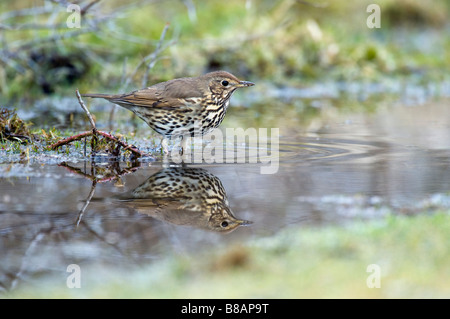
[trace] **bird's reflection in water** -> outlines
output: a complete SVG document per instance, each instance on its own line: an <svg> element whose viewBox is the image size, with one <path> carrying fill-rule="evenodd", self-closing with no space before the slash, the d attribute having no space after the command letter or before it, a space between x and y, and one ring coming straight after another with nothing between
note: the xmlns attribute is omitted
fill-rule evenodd
<svg viewBox="0 0 450 319"><path fill-rule="evenodd" d="M230 232L242 225L250 225L250 221L240 219L235 217L229 206L225 190L220 180L215 176L204 169L196 168L165 168L151 176L142 184L129 193L120 197L120 200L125 201L139 212L163 221L178 225L185 225L218 232Z"/></svg>

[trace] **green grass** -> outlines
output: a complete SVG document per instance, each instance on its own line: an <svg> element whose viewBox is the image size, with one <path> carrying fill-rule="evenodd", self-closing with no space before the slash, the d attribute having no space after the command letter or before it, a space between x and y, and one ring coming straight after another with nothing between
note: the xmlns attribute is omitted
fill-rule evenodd
<svg viewBox="0 0 450 319"><path fill-rule="evenodd" d="M61 288L61 283L53 285L44 281L36 288L24 287L6 296L14 298L76 298L80 297L95 298L446 298L450 297L450 271L450 253L448 245L450 241L450 211L442 211L431 215L423 214L412 217L394 216L368 222L358 221L345 226L327 226L323 228L290 228L272 236L256 239L245 244L234 244L225 248L213 249L187 257L173 257L161 260L139 270L123 273L103 268L100 273L93 271L96 275L85 279L85 285L78 289ZM376 263L380 268L380 288L368 288L366 282L371 273L367 272L367 266Z"/></svg>

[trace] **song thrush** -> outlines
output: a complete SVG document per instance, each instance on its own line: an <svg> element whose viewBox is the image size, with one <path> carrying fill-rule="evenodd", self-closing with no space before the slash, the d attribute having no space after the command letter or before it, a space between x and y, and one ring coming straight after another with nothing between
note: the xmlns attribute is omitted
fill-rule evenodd
<svg viewBox="0 0 450 319"><path fill-rule="evenodd" d="M119 199L140 212L162 221L177 225L186 225L208 230L227 233L243 225L248 225L252 222L236 218L230 208L225 190L219 178L204 169L196 168L184 168L180 167L162 169L148 178L145 182L127 194L121 195Z"/></svg>
<svg viewBox="0 0 450 319"><path fill-rule="evenodd" d="M196 77L179 78L159 83L143 89L124 94L83 94L84 97L103 98L107 100L130 110L143 120L154 130L163 136L161 144L166 155L167 153L167 140L174 137L193 136L197 134L204 135L220 125L226 113L230 98L237 88L253 86L253 82L242 81L233 75L225 71L215 71Z"/></svg>

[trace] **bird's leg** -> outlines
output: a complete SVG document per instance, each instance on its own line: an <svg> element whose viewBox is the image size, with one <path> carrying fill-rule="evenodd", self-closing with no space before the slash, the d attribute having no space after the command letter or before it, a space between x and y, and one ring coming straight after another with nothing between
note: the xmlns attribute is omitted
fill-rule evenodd
<svg viewBox="0 0 450 319"><path fill-rule="evenodd" d="M169 154L168 145L168 140L167 138L163 136L161 140L161 148L164 156L167 156Z"/></svg>
<svg viewBox="0 0 450 319"><path fill-rule="evenodd" d="M179 152L181 156L187 151L187 149L189 138L187 138L181 135L180 138L180 147Z"/></svg>
<svg viewBox="0 0 450 319"><path fill-rule="evenodd" d="M169 155L168 144L168 138L167 138L163 136L161 140L161 149L163 156L162 163L162 167L164 168L168 168L170 165L168 155Z"/></svg>
<svg viewBox="0 0 450 319"><path fill-rule="evenodd" d="M184 149L183 144L184 144L184 140L182 135L180 135L179 138L179 154L181 157L184 153Z"/></svg>

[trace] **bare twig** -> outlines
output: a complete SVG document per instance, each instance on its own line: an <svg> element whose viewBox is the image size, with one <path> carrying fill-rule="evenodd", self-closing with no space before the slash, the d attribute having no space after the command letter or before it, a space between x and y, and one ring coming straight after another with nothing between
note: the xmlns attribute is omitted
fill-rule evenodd
<svg viewBox="0 0 450 319"><path fill-rule="evenodd" d="M96 31L97 30L97 26L95 26L91 28L85 28L80 30L72 31L65 32L61 34L55 34L45 38L42 38L34 39L30 41L24 43L15 48L15 52L19 52L31 49L36 47L45 43L52 42L59 40L76 37L80 35ZM3 51L0 51L0 54L3 54Z"/></svg>
<svg viewBox="0 0 450 319"><path fill-rule="evenodd" d="M157 44L156 49L148 56L150 61L146 62L147 66L146 70L143 77L141 87L146 87L147 85L148 79L148 75L150 71L154 66L157 61L157 58L161 50L162 44L166 35L167 31L169 27L169 23L166 23L166 24L162 32L159 40Z"/></svg>
<svg viewBox="0 0 450 319"><path fill-rule="evenodd" d="M29 16L50 13L55 9L47 6L43 6L41 7L26 8L24 9L16 10L3 13L0 16L0 20L4 21L8 19L11 19L24 16Z"/></svg>
<svg viewBox="0 0 450 319"><path fill-rule="evenodd" d="M146 155L134 146L129 144L110 134L96 129L95 122L90 112L84 103L77 88L76 92L77 98L80 105L87 115L89 120L92 127L92 131L88 131L68 137L55 143L50 145L50 149L56 149L61 146L69 144L74 141L82 139L88 136L92 136L96 139L98 134L109 140L114 142L125 151L128 150L132 152L135 156L141 157Z"/></svg>
<svg viewBox="0 0 450 319"><path fill-rule="evenodd" d="M159 40L157 44L156 49L141 60L132 73L126 80L122 90L126 90L130 83L133 78L141 67L143 64L147 65L147 69L144 75L142 82L142 87L145 87L146 85L149 70L152 68L157 60L159 54L168 47L174 43L171 41L165 45L162 45L168 29L171 24L167 23L164 28L162 32Z"/></svg>
<svg viewBox="0 0 450 319"><path fill-rule="evenodd" d="M74 141L79 140L88 136L92 136L94 132L90 131L86 131L88 132L85 132L68 137L55 143L51 145L50 144L50 149L54 150L61 146L69 144Z"/></svg>
<svg viewBox="0 0 450 319"><path fill-rule="evenodd" d="M79 168L73 167L69 165L65 162L61 162L58 166L64 167L71 172L84 177L92 181L91 189L85 203L82 208L79 212L76 222L76 227L78 227L86 210L92 199L95 192L96 184L101 183L108 182L118 180L123 176L134 172L140 167L140 163L138 166L134 166L123 169L120 169L119 164L115 163L113 168L111 170L111 174L108 174L106 177L98 178L95 172L95 164L92 168L91 175L84 172ZM115 173L112 171L116 171Z"/></svg>
<svg viewBox="0 0 450 319"><path fill-rule="evenodd" d="M192 23L196 23L197 21L197 15L195 5L192 0L183 0L183 2L186 7L188 11L188 15L190 20Z"/></svg>
<svg viewBox="0 0 450 319"><path fill-rule="evenodd" d="M23 273L29 268L30 260L29 256L35 251L37 246L45 237L50 231L51 233L51 229L49 230L44 230L37 233L32 239L28 247L25 252L24 257L20 266L19 271L15 274L14 279L11 284L11 290L14 290L18 284L20 280L22 280Z"/></svg>
<svg viewBox="0 0 450 319"><path fill-rule="evenodd" d="M64 162L61 163L57 165L65 168L72 173L82 176L88 179L97 183L102 183L117 180L121 177L125 175L130 174L134 172L139 169L140 165L140 164L122 169L121 170L119 166L113 175L109 175L105 177L99 178L94 174L88 174L84 172L79 168L73 167Z"/></svg>
<svg viewBox="0 0 450 319"><path fill-rule="evenodd" d="M125 150L123 151L128 150L140 157L146 155L134 146L120 140L116 137L108 133L101 131L96 130L95 133L101 135L109 140L113 141ZM87 131L82 133L71 136L61 140L51 145L50 144L50 149L54 150L64 145L67 145L74 141L82 139L89 136L95 136L94 131Z"/></svg>
<svg viewBox="0 0 450 319"><path fill-rule="evenodd" d="M82 16L86 14L89 9L97 3L101 1L102 0L94 0L92 1L88 4L81 10L81 14Z"/></svg>
<svg viewBox="0 0 450 319"><path fill-rule="evenodd" d="M94 180L92 184L91 189L85 203L79 213L76 222L76 227L78 228L83 216L86 209L90 203L91 200L95 192L95 190L97 182Z"/></svg>
<svg viewBox="0 0 450 319"><path fill-rule="evenodd" d="M143 58L135 68L133 72L127 77L125 77L126 71L127 61L125 58L123 68L120 89L119 91L126 91L128 88L132 80L142 66L146 64L146 69L142 78L141 87L146 87L148 82L148 77L149 73L159 59L159 54L164 50L176 41L171 41L163 46L163 43L170 25L169 23L166 23L161 34L156 46L155 50ZM111 130L114 117L116 107L114 106L111 110L109 118L109 126ZM129 38L129 35L126 36ZM134 112L133 117L134 119Z"/></svg>
<svg viewBox="0 0 450 319"><path fill-rule="evenodd" d="M15 52L20 52L31 49L44 43L76 37L83 34L94 32L99 32L101 24L107 22L108 23L122 13L119 12L114 12L110 14L99 16L95 16L94 18L84 19L84 25L82 29L52 34L47 37L40 37L36 39L22 41L20 40L9 44L10 51ZM5 19L1 19L0 29L8 31L14 31L28 29L48 29L54 31L58 29L67 29L67 23L50 23L40 24L35 22L31 23L15 24L11 25L4 23ZM46 11L43 13L57 13L57 11L51 10L50 11ZM4 54L6 50L0 50L0 55Z"/></svg>
<svg viewBox="0 0 450 319"><path fill-rule="evenodd" d="M135 146L127 144L127 143L120 140L116 137L108 133L101 131L97 131L98 134L103 136L106 138L115 142L123 148L123 150L129 150L135 154L136 155L140 156L144 156L145 154L135 147Z"/></svg>
<svg viewBox="0 0 450 319"><path fill-rule="evenodd" d="M76 91L77 98L80 105L87 115L91 125L93 129L93 131L96 131L96 127L94 119L93 119L91 114L85 105L82 99L78 89Z"/></svg>
<svg viewBox="0 0 450 319"><path fill-rule="evenodd" d="M39 29L46 30L56 30L61 29L66 30L67 28L67 24L65 23L52 24L44 23L46 24L40 23L22 23L24 24L19 24L5 25L0 24L0 29L11 30L17 31L20 30L35 30Z"/></svg>

